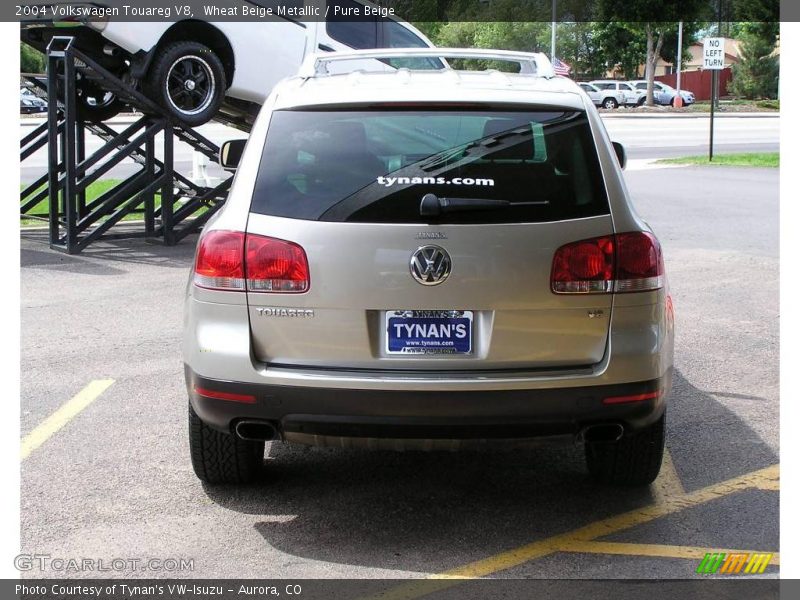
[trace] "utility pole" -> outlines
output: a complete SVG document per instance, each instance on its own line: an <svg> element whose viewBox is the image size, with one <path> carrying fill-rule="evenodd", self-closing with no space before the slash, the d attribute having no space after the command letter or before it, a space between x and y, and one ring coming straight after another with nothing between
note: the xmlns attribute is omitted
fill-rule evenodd
<svg viewBox="0 0 800 600"><path fill-rule="evenodd" d="M717 83L717 72L715 69L712 73L712 88L711 93L710 116L709 145L709 162L713 161L714 128L715 102Z"/></svg>
<svg viewBox="0 0 800 600"><path fill-rule="evenodd" d="M682 60L683 29L683 22L679 20L678 37L677 62L677 80L676 84L678 93L675 99L681 98L681 82Z"/></svg>

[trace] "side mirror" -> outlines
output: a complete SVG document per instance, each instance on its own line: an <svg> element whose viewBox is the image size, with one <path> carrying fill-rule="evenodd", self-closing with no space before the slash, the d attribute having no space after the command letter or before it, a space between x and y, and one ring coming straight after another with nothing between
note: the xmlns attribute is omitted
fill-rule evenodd
<svg viewBox="0 0 800 600"><path fill-rule="evenodd" d="M244 139L228 140L222 144L219 154L219 163L222 168L226 170L233 171L237 168L242 156L247 140Z"/></svg>
<svg viewBox="0 0 800 600"><path fill-rule="evenodd" d="M620 167L624 170L626 166L627 159L626 158L626 153L624 147L621 143L617 142L612 142L613 147L619 163Z"/></svg>

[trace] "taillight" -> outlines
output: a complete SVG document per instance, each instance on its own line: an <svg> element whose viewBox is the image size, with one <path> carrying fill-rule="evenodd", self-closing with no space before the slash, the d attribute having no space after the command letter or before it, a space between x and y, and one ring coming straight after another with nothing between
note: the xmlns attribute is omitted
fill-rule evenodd
<svg viewBox="0 0 800 600"><path fill-rule="evenodd" d="M659 242L652 234L645 232L630 232L616 235L617 245L617 260L614 292L631 292L653 290L663 287L664 283L664 268L662 252Z"/></svg>
<svg viewBox="0 0 800 600"><path fill-rule="evenodd" d="M201 237L195 263L194 284L200 287L216 290L291 293L307 292L310 284L308 262L304 251L299 245L283 240L239 232L215 230L209 232Z"/></svg>
<svg viewBox="0 0 800 600"><path fill-rule="evenodd" d="M252 235L248 235L246 246L246 267L247 287L248 291L263 292L270 292L299 293L307 291L310 285L308 264L305 252L299 245L284 240Z"/></svg>
<svg viewBox="0 0 800 600"><path fill-rule="evenodd" d="M551 276L551 290L556 293L600 293L645 291L658 289L664 286L664 266L660 245L652 234L645 232L631 232L579 241L560 247L554 255Z"/></svg>
<svg viewBox="0 0 800 600"><path fill-rule="evenodd" d="M241 232L215 230L204 234L200 240L195 263L194 284L200 287L211 289L235 291L245 291L244 266L244 242L245 234Z"/></svg>
<svg viewBox="0 0 800 600"><path fill-rule="evenodd" d="M613 291L614 236L607 236L576 242L561 247L555 252L551 274L551 289L557 293L604 293Z"/></svg>

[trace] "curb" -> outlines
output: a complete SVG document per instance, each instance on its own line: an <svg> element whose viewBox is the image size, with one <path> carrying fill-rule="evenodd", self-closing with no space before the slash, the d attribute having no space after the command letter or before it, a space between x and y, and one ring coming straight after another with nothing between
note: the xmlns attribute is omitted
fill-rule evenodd
<svg viewBox="0 0 800 600"><path fill-rule="evenodd" d="M605 112L600 113L601 118L619 119L624 118L642 119L653 118L679 119L683 118L696 119L710 119L710 113L647 113L625 114L616 114ZM780 112L763 112L745 112L737 113L715 112L715 118L780 118Z"/></svg>

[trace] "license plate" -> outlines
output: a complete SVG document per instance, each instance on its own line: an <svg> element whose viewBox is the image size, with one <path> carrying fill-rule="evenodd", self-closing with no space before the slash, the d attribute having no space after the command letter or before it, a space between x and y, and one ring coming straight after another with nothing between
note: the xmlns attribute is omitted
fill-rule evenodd
<svg viewBox="0 0 800 600"><path fill-rule="evenodd" d="M395 310L386 312L387 354L470 354L472 350L472 334L473 312L460 310L442 311Z"/></svg>

